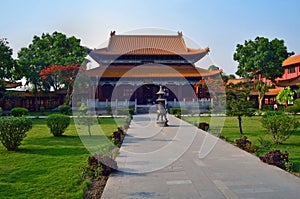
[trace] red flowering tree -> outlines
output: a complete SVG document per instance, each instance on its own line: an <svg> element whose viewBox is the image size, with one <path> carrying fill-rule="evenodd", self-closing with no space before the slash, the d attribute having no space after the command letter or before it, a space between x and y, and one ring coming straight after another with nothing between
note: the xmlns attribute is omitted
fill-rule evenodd
<svg viewBox="0 0 300 199"><path fill-rule="evenodd" d="M40 75L44 81L45 84L50 87L54 89L55 91L63 88L67 89L66 103L69 103L73 85L73 83L79 70L80 66L78 65L71 64L66 66L58 65L53 65L41 70Z"/></svg>
<svg viewBox="0 0 300 199"><path fill-rule="evenodd" d="M50 66L56 65L60 65L65 66L69 64L80 64L84 61L87 54L86 48L80 45L80 40L73 36L69 37L62 33L58 32L53 32L52 34L44 33L39 36L35 35L33 38L32 43L27 47L22 48L18 53L18 57L17 62L20 67L20 74L26 78L26 85L31 84L33 87L33 91L35 98L34 103L35 107L35 111L39 111L38 92L41 91L49 91L49 85L45 84L45 80L40 76L41 70L45 69Z"/></svg>

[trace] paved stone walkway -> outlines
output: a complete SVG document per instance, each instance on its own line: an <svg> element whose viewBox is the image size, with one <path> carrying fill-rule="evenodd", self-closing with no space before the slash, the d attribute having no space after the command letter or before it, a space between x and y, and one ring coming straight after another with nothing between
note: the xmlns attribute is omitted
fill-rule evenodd
<svg viewBox="0 0 300 199"><path fill-rule="evenodd" d="M218 199L229 198L227 199L244 198L270 198L274 199L279 198L285 199L290 198L300 198L300 178L294 176L273 166L263 163L256 157L243 151L238 148L202 131L187 123L172 116L168 116L170 127L163 128L154 126L155 115L135 115L122 146L117 160L120 170L110 176L104 191L102 198L107 199L121 199L130 198L134 199L145 198L152 198L189 199L193 198Z"/></svg>

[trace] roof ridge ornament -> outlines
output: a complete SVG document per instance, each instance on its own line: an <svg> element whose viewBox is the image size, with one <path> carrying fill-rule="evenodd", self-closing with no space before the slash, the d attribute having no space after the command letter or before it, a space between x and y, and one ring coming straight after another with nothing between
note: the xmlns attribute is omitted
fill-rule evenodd
<svg viewBox="0 0 300 199"><path fill-rule="evenodd" d="M177 34L178 32L178 36L182 37L183 35L182 31L178 31Z"/></svg>
<svg viewBox="0 0 300 199"><path fill-rule="evenodd" d="M116 31L111 31L110 34L111 37L115 35Z"/></svg>

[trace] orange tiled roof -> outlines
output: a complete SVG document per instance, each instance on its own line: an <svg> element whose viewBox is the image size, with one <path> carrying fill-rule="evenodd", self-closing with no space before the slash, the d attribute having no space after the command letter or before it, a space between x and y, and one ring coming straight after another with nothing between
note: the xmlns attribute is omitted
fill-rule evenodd
<svg viewBox="0 0 300 199"><path fill-rule="evenodd" d="M265 93L266 96L274 96L278 95L279 92L283 89L285 88L275 88L273 89L269 89L268 92ZM252 95L258 95L259 91L257 90L251 90L250 93Z"/></svg>
<svg viewBox="0 0 300 199"><path fill-rule="evenodd" d="M62 95L66 95L67 91L66 89L60 89L62 90L52 91L48 93L40 92L37 93L38 98L39 97L53 97ZM12 91L15 93L21 95L19 96L28 97L33 97L35 96L33 92L29 91Z"/></svg>
<svg viewBox="0 0 300 199"><path fill-rule="evenodd" d="M292 56L288 57L285 61L284 60L282 66L287 66L295 64L300 63L300 54Z"/></svg>
<svg viewBox="0 0 300 199"><path fill-rule="evenodd" d="M242 79L229 79L227 82L227 84L231 84L230 83L234 84L241 83L241 82L244 83L250 81L245 78L240 78Z"/></svg>
<svg viewBox="0 0 300 199"><path fill-rule="evenodd" d="M20 82L11 82L4 80L0 80L4 83L6 89L7 88L15 88L19 86L22 86L22 83Z"/></svg>
<svg viewBox="0 0 300 199"><path fill-rule="evenodd" d="M178 65L170 67L158 64L145 64L143 65L134 67L126 65L112 65L105 67L104 66L95 68L87 71L87 76L96 76L108 78L119 78L123 77L138 78L145 78L149 77L153 78L158 77L194 77L209 76L216 75L220 73L220 71L211 71L193 66L194 65Z"/></svg>
<svg viewBox="0 0 300 199"><path fill-rule="evenodd" d="M277 82L276 83L277 86L284 86L282 87L289 86L298 86L300 85L299 81L300 83L300 76L297 77L285 80L281 80Z"/></svg>
<svg viewBox="0 0 300 199"><path fill-rule="evenodd" d="M117 54L121 55L126 54L151 55L169 55L173 54L182 55L190 55L202 53L206 54L209 52L209 48L201 49L197 49L187 48L181 33L178 33L178 35L119 35L111 34L110 40L107 48L98 49L93 51L94 53L99 54L112 54L116 55Z"/></svg>

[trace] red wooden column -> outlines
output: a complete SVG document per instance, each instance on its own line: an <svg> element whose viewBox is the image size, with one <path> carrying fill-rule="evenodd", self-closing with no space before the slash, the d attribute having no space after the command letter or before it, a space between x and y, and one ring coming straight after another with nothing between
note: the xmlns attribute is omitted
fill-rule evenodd
<svg viewBox="0 0 300 199"><path fill-rule="evenodd" d="M103 98L102 95L103 97L102 92L102 87L103 86L99 85L97 87L97 97L98 101L103 101Z"/></svg>

